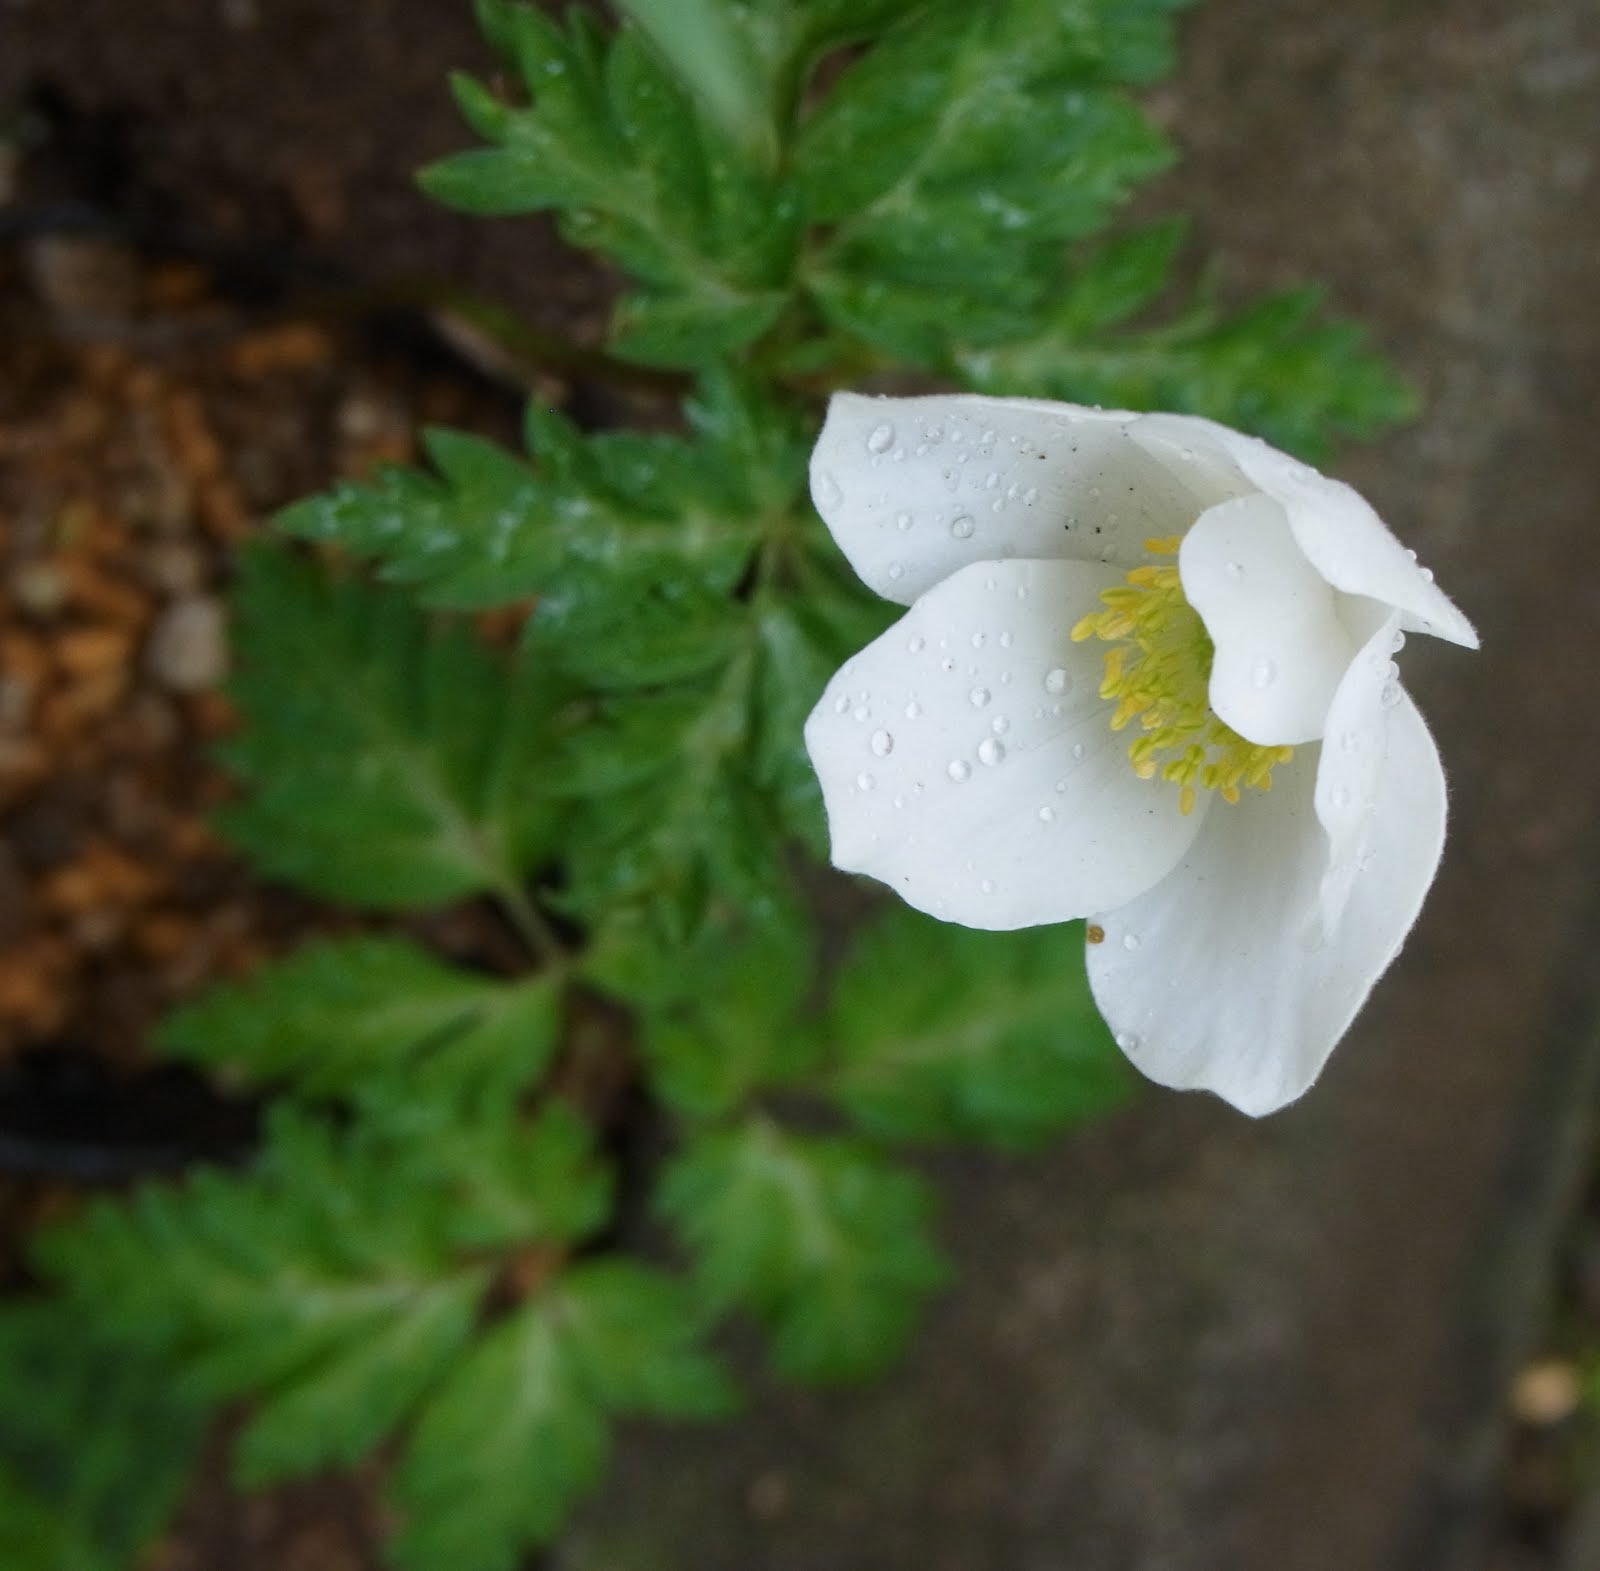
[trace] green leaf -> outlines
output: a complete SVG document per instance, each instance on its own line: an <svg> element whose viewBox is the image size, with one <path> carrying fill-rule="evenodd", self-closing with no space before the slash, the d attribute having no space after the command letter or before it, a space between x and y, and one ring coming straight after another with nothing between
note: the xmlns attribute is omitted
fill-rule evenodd
<svg viewBox="0 0 1600 1571"><path fill-rule="evenodd" d="M240 1444L241 1474L255 1483L362 1457L400 1424L459 1356L472 1335L491 1276L481 1251L533 1244L562 1245L594 1229L606 1214L610 1184L589 1158L587 1133L577 1116L553 1108L531 1129L511 1120L433 1123L424 1131L359 1124L342 1137L328 1125L285 1110L273 1117L261 1161L249 1174L199 1173L178 1189L146 1188L128 1205L105 1203L42 1238L38 1252L47 1271L107 1336L151 1354L182 1360L197 1390L214 1399L251 1395L261 1403Z"/></svg>
<svg viewBox="0 0 1600 1571"><path fill-rule="evenodd" d="M1325 315L1320 291L1306 289L1277 294L1232 313L1220 312L1204 294L1173 321L1140 329L1124 325L1159 292L1178 236L1175 225L1134 234L1102 247L1064 284L1057 304L1021 338L993 343L973 335L952 352L967 383L978 391L1053 398L1122 408L1176 410L1204 415L1255 434L1313 461L1326 457L1334 439L1366 435L1416 414L1416 396L1368 346L1362 329Z"/></svg>
<svg viewBox="0 0 1600 1571"><path fill-rule="evenodd" d="M506 1104L542 1074L559 1042L561 991L557 980L543 975L514 984L450 967L409 942L397 938L363 937L314 944L243 983L219 986L167 1018L159 1029L159 1045L168 1053L240 1075L258 1084L288 1079L302 1096L366 1099L437 1097L450 1094Z"/></svg>
<svg viewBox="0 0 1600 1571"><path fill-rule="evenodd" d="M969 930L896 906L858 939L838 979L823 1034L836 1057L835 1091L845 1106L870 1133L890 1139L976 1142L1014 1148L1035 1146L1062 1129L1102 1114L1128 1098L1134 1079L1096 1011L1081 959L1082 926L1045 927L1000 934Z"/></svg>
<svg viewBox="0 0 1600 1571"><path fill-rule="evenodd" d="M899 1353L928 1294L943 1281L946 1268L926 1233L931 1204L928 1188L916 1174L892 1166L861 1141L790 1134L765 1121L753 1120L740 1127L698 1135L670 1165L663 1177L659 1203L693 1251L702 1290L711 1304L750 1309L770 1328L774 1365L790 1378L818 1381L853 1379L875 1372Z"/></svg>
<svg viewBox="0 0 1600 1571"><path fill-rule="evenodd" d="M0 1476L0 1563L24 1571L123 1571L149 1546L176 1504L204 1430L199 1405L176 1389L168 1366L135 1358L105 1344L82 1319L49 1302L10 1303L0 1314Z"/></svg>
<svg viewBox="0 0 1600 1571"><path fill-rule="evenodd" d="M534 759L546 742L538 711L549 698L531 659L525 656L509 671L463 628L434 626L394 593L325 576L281 551L249 552L237 601L239 670L231 689L245 724L223 755L250 790L221 816L225 832L266 871L335 900L383 908L419 907L517 885L545 854L556 828L552 802L539 791Z"/></svg>
<svg viewBox="0 0 1600 1571"><path fill-rule="evenodd" d="M1094 232L1134 186L1164 167L1170 155L1162 136L1121 90L1122 84L1147 80L1167 65L1172 0L1093 0L1067 7L1044 0L1007 0L983 6L946 0L921 7L855 63L802 130L796 149L798 176L810 218L833 226L805 266L806 281L830 321L890 353L935 364L952 324L987 337L1026 320L1046 301L1064 243Z"/></svg>
<svg viewBox="0 0 1600 1571"><path fill-rule="evenodd" d="M437 199L476 214L505 214L555 209L571 243L603 251L643 286L621 308L619 350L652 363L702 366L739 348L767 330L788 297L800 230L800 210L782 177L771 173L768 91L739 27L719 8L694 10L699 30L652 28L652 33L715 111L709 126L660 54L629 27L608 40L589 15L576 11L561 25L528 6L495 7L489 31L520 74L529 103L496 105L487 89L464 78L455 89L466 120L492 147L446 158L423 172L422 184ZM731 144L717 127L716 115L737 121L741 134ZM688 322L716 330L708 337L686 328Z"/></svg>
<svg viewBox="0 0 1600 1571"><path fill-rule="evenodd" d="M641 1266L601 1260L578 1265L492 1330L425 1408L393 1481L393 1498L404 1522L392 1550L401 1571L511 1571L527 1548L549 1542L575 1503L598 1481L608 1453L608 1413L642 1411L682 1418L712 1416L727 1411L733 1394L721 1370L696 1346L701 1327L683 1287Z"/></svg>

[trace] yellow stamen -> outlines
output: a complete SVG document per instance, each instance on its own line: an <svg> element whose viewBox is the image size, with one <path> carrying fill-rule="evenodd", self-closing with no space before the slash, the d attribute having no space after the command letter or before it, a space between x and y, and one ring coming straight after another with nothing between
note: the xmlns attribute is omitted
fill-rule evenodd
<svg viewBox="0 0 1600 1571"><path fill-rule="evenodd" d="M1106 609L1085 616L1071 629L1074 642L1096 637L1114 645L1106 653L1100 697L1115 704L1110 723L1119 732L1138 720L1141 732L1128 747L1135 774L1144 779L1161 778L1180 786L1179 809L1186 815L1194 810L1200 790L1216 791L1226 803L1238 804L1242 788L1271 789L1273 768L1291 759L1293 747L1253 745L1227 726L1210 708L1208 690L1215 648L1198 613L1187 603L1176 562L1143 565L1128 572L1125 584L1101 592ZM1145 549L1156 557L1177 557L1181 536L1145 540Z"/></svg>

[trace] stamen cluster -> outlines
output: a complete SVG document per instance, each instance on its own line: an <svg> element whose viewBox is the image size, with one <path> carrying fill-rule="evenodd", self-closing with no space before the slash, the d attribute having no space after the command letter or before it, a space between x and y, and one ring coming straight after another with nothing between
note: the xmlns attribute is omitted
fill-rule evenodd
<svg viewBox="0 0 1600 1571"><path fill-rule="evenodd" d="M1101 592L1106 609L1083 617L1071 631L1076 643L1095 636L1114 645L1106 654L1100 697L1117 703L1110 724L1118 732L1137 719L1142 732L1128 748L1135 774L1146 780L1158 776L1179 786L1181 812L1192 813L1199 790L1215 790L1230 804L1239 802L1243 788L1271 789L1273 769L1293 757L1292 746L1263 746L1247 741L1211 711L1208 692L1215 648L1202 620L1185 597L1177 564L1146 564L1129 571L1124 585ZM1177 557L1181 536L1146 540L1144 548L1155 557Z"/></svg>

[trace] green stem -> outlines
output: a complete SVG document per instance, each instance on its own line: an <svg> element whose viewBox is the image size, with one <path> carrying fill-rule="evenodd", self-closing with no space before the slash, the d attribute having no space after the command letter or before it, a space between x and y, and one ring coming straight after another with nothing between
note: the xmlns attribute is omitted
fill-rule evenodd
<svg viewBox="0 0 1600 1571"><path fill-rule="evenodd" d="M495 894L507 916L541 967L546 969L563 964L567 957L565 948L547 919L519 885L509 881L497 886Z"/></svg>

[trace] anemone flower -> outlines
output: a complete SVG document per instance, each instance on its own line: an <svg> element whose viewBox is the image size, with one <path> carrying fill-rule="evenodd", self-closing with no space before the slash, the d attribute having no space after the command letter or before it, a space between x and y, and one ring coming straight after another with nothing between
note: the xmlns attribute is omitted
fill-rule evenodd
<svg viewBox="0 0 1600 1571"><path fill-rule="evenodd" d="M1255 439L1200 418L967 396L884 399L837 395L812 458L811 485L819 512L862 581L908 613L838 671L806 726L806 741L824 793L836 866L880 879L918 910L975 928L1006 929L1085 918L1090 987L1119 1045L1147 1076L1171 1087L1208 1088L1253 1116L1279 1109L1309 1087L1414 922L1442 852L1447 800L1436 748L1393 662L1409 631L1477 647L1473 628L1356 492Z"/></svg>

